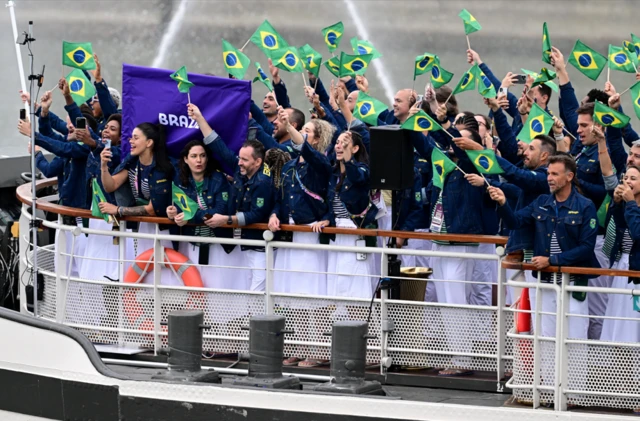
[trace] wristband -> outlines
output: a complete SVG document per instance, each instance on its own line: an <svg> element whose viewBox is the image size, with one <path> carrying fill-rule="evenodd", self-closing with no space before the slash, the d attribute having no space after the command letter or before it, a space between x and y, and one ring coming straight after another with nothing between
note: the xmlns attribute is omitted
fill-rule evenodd
<svg viewBox="0 0 640 421"><path fill-rule="evenodd" d="M554 137L556 141L560 141L564 139L564 135L561 133L557 133L559 134L554 133Z"/></svg>
<svg viewBox="0 0 640 421"><path fill-rule="evenodd" d="M526 115L530 114L528 113L530 112L524 112L526 113L519 112L519 113L521 116Z"/></svg>
<svg viewBox="0 0 640 421"><path fill-rule="evenodd" d="M119 216L121 217L123 216L122 213L123 207L121 206L119 206L117 210Z"/></svg>

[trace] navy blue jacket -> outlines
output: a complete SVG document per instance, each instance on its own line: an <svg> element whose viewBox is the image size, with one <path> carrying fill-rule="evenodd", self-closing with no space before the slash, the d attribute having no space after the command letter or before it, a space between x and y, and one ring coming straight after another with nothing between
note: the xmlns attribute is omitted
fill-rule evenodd
<svg viewBox="0 0 640 421"><path fill-rule="evenodd" d="M622 219L623 219L629 230L629 233L633 241L633 245L629 257L629 270L640 270L640 208L635 201L629 201L624 206L624 218L618 218L617 217L616 223L622 223ZM633 282L635 285L640 284L640 278L629 278L629 282ZM618 235L616 235L616 242L618 242ZM620 243L622 241L620 237Z"/></svg>
<svg viewBox="0 0 640 421"><path fill-rule="evenodd" d="M587 146L583 147L581 151L576 155L577 172L576 176L579 180L580 186L585 196L593 202L598 209L606 195L606 191L602 174L599 162L598 148L597 144ZM579 141L574 142L579 144Z"/></svg>
<svg viewBox="0 0 640 421"><path fill-rule="evenodd" d="M238 156L231 151L217 133L213 132L203 140L205 145L228 166L236 169L233 182L230 189L230 197L228 209L228 214L238 216L238 225L242 226L257 223L267 223L272 212L274 199L273 184L269 168L264 163L250 179L241 174L238 165ZM245 239L262 239L262 232L258 230L242 230L241 237ZM243 246L243 250L247 248Z"/></svg>
<svg viewBox="0 0 640 421"><path fill-rule="evenodd" d="M578 193L576 189L572 187L572 192L566 201L559 207L556 204L554 195L541 195L526 207L516 212L512 211L507 203L497 209L507 227L514 229L530 226L535 228L533 252L535 256L550 256L550 246L552 234L555 230L558 242L562 252L550 257L549 261L551 266L570 266L599 268L600 266L595 256L594 251L598 227L596 212L596 208L590 200ZM599 275L587 275L586 278L594 278Z"/></svg>
<svg viewBox="0 0 640 421"><path fill-rule="evenodd" d="M339 164L335 166L333 172L330 182L328 196L330 201L333 201L336 192L349 213L351 214L355 224L361 228L365 228L374 223L378 210L371 202L370 197L370 173L368 165L352 160L345 163L345 175L339 190L337 190L339 181L341 177ZM335 225L335 216L333 212L333 207L329 206L331 216L330 221Z"/></svg>
<svg viewBox="0 0 640 421"><path fill-rule="evenodd" d="M516 134L510 126L504 113L500 108L499 110L493 113L494 123L500 142L498 142L497 148L503 158L514 164L518 163L521 159L518 155L518 142L516 138Z"/></svg>
<svg viewBox="0 0 640 421"><path fill-rule="evenodd" d="M95 178L103 191L106 200L110 203L114 204L116 203L114 195L105 191L102 184L101 173L101 159L100 155L103 150L105 145L101 142L98 142L96 148L91 150L90 151L87 157L86 164L86 173L87 183L91 183L91 179ZM120 144L116 146L111 146L111 151L112 155L111 160L107 165L110 173L113 174L113 170L119 166L121 162L121 149ZM92 188L87 184L88 192Z"/></svg>
<svg viewBox="0 0 640 421"><path fill-rule="evenodd" d="M98 99L102 112L102 116L97 120L98 126L98 133L101 133L111 115L118 113L117 107L115 103L112 98L105 80L103 79L101 83L94 82ZM75 123L75 119L71 121Z"/></svg>
<svg viewBox="0 0 640 421"><path fill-rule="evenodd" d="M36 166L46 178L57 177L59 195L59 199L61 203L67 198L63 196L62 188L64 181L65 166L68 166L68 159L62 158L56 156L49 162L42 153L36 153Z"/></svg>
<svg viewBox="0 0 640 421"><path fill-rule="evenodd" d="M329 184L333 170L326 156L313 148L305 141L301 146L301 156L305 161L300 163L300 156L286 163L282 168L281 187L275 193L275 205L273 211L283 225L289 223L289 215L297 225L308 224L323 220L330 220L329 210L330 200L327 195Z"/></svg>
<svg viewBox="0 0 640 421"><path fill-rule="evenodd" d="M261 126L267 134L272 134L274 130L273 124L269 121L261 109L257 105L252 99L250 105L250 110L251 116L255 122Z"/></svg>
<svg viewBox="0 0 640 421"><path fill-rule="evenodd" d="M414 178L413 187L408 189L403 190L396 195L396 201L392 205L394 209L399 209L396 221L392 221L393 225L392 230L414 231L416 229L424 227L423 220L423 216L422 177L418 169L414 167Z"/></svg>
<svg viewBox="0 0 640 421"><path fill-rule="evenodd" d="M166 217L166 210L172 201L172 182L175 170L168 173L156 168L155 156L149 167L150 171L149 176L150 201L154 210L155 216ZM136 206L136 201L130 184L128 178L115 193L117 204L119 206L129 207ZM136 169L138 162L138 157L128 154L121 162L119 166L113 171L114 175L130 169Z"/></svg>
<svg viewBox="0 0 640 421"><path fill-rule="evenodd" d="M299 152L293 148L293 143L290 139L280 144L275 138L273 138L270 134L266 133L263 127L257 123L254 119L249 119L249 128L257 128L256 135L257 140L261 142L264 146L266 150L273 148L280 149L285 152L289 153L292 159L298 156ZM233 165L237 165L237 162Z"/></svg>

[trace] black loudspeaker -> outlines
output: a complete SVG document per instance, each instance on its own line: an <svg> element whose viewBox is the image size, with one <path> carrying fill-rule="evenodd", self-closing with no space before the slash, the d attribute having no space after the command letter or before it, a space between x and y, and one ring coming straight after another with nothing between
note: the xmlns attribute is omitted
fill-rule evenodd
<svg viewBox="0 0 640 421"><path fill-rule="evenodd" d="M409 137L409 131L401 129L398 125L370 127L370 157L371 189L396 190L403 190L412 187L414 175L414 150L413 145Z"/></svg>

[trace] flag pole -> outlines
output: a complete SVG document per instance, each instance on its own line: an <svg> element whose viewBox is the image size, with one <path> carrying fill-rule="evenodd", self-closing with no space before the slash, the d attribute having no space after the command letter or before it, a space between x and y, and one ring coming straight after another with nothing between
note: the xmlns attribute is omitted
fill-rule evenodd
<svg viewBox="0 0 640 421"><path fill-rule="evenodd" d="M307 87L305 86L307 86L306 79L304 75L304 70L302 73L301 71L301 75L303 80L303 86Z"/></svg>
<svg viewBox="0 0 640 421"><path fill-rule="evenodd" d="M481 172L480 174L489 188L490 187L492 186L488 183L488 181Z"/></svg>
<svg viewBox="0 0 640 421"><path fill-rule="evenodd" d="M191 104L190 95L189 91L188 93L187 91L188 99L188 103Z"/></svg>
<svg viewBox="0 0 640 421"><path fill-rule="evenodd" d="M444 104L445 105L446 105L453 95L453 90L452 92L446 100Z"/></svg>
<svg viewBox="0 0 640 421"><path fill-rule="evenodd" d="M611 81L610 80L610 68L608 65L607 70L607 82Z"/></svg>
<svg viewBox="0 0 640 421"><path fill-rule="evenodd" d="M563 127L563 131L570 137L575 141L576 140L577 140L575 136L568 131L565 127Z"/></svg>
<svg viewBox="0 0 640 421"><path fill-rule="evenodd" d="M622 96L623 95L631 89L631 87L630 87L626 89L621 93L618 95Z"/></svg>
<svg viewBox="0 0 640 421"><path fill-rule="evenodd" d="M317 77L316 75L316 78L314 86L314 92L316 91L319 78L319 73Z"/></svg>
<svg viewBox="0 0 640 421"><path fill-rule="evenodd" d="M449 135L451 139L454 139L454 136L446 130L443 128L442 130L448 135Z"/></svg>
<svg viewBox="0 0 640 421"><path fill-rule="evenodd" d="M466 35L467 45L468 43L468 49L471 50L470 42L469 37L470 36Z"/></svg>
<svg viewBox="0 0 640 421"><path fill-rule="evenodd" d="M249 43L251 41L251 37L242 47L240 50L242 53L244 49L245 47L246 49L246 47Z"/></svg>

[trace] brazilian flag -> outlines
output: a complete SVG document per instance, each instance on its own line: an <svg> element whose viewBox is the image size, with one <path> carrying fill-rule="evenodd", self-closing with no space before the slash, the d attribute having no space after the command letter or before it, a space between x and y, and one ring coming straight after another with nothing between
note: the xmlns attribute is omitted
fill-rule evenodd
<svg viewBox="0 0 640 421"><path fill-rule="evenodd" d="M637 68L638 62L638 56L637 54L635 45L631 42L626 40L623 41L623 46L629 53L629 55L631 59L636 66Z"/></svg>
<svg viewBox="0 0 640 421"><path fill-rule="evenodd" d="M353 37L350 41L354 54L361 55L371 54L373 56L372 59L380 58L382 55L373 45L373 44L366 40L360 40L356 37Z"/></svg>
<svg viewBox="0 0 640 421"><path fill-rule="evenodd" d="M477 81L478 89L478 93L485 98L495 98L497 94L496 93L495 88L488 77L484 73L479 67L478 70L478 83Z"/></svg>
<svg viewBox="0 0 640 421"><path fill-rule="evenodd" d="M184 220L187 221L192 219L195 215L198 209L198 205L195 201L188 197L184 191L174 183L172 183L172 200L177 206L184 214Z"/></svg>
<svg viewBox="0 0 640 421"><path fill-rule="evenodd" d="M453 95L470 90L472 90L476 88L479 76L480 70L477 64L474 64L463 76L455 88L452 93Z"/></svg>
<svg viewBox="0 0 640 421"><path fill-rule="evenodd" d="M322 61L322 56L308 44L307 44L299 48L299 56L302 60L303 67L309 72L313 74L315 77L319 77L319 72L321 67Z"/></svg>
<svg viewBox="0 0 640 421"><path fill-rule="evenodd" d="M334 52L339 46L340 41L344 32L344 26L341 21L322 29L322 33L324 41L328 48L330 52Z"/></svg>
<svg viewBox="0 0 640 421"><path fill-rule="evenodd" d="M629 124L630 118L622 113L609 107L598 101L596 101L595 104L593 117L594 121L600 125L607 127L622 128Z"/></svg>
<svg viewBox="0 0 640 421"><path fill-rule="evenodd" d="M226 71L237 79L242 80L244 77L247 71L251 61L245 54L238 50L230 43L222 38L223 61Z"/></svg>
<svg viewBox="0 0 640 421"><path fill-rule="evenodd" d="M518 140L528 144L538 135L548 135L554 123L552 117L538 105L535 102L532 107L527 120L523 126L517 137Z"/></svg>
<svg viewBox="0 0 640 421"><path fill-rule="evenodd" d="M275 66L283 70L296 73L304 73L304 68L302 64L302 61L298 55L298 50L294 47L286 47L273 51L271 54L271 58L274 65Z"/></svg>
<svg viewBox="0 0 640 421"><path fill-rule="evenodd" d="M271 58L271 53L279 49L288 47L289 45L284 39L266 19L256 30L250 39L257 47L263 51L268 58Z"/></svg>
<svg viewBox="0 0 640 421"><path fill-rule="evenodd" d="M530 76L535 80L531 87L536 86L543 84L551 88L554 92L558 92L559 89L557 84L552 81L556 77L556 73L545 68L541 69L540 73L535 72L521 68L522 72Z"/></svg>
<svg viewBox="0 0 640 421"><path fill-rule="evenodd" d="M62 56L62 64L67 66L85 70L89 70L96 69L96 64L95 62L91 43L74 43L63 41Z"/></svg>
<svg viewBox="0 0 640 421"><path fill-rule="evenodd" d="M91 210L92 216L103 218L107 223L111 223L112 219L111 215L102 213L99 208L99 203L107 202L104 194L96 178L92 178L92 203Z"/></svg>
<svg viewBox="0 0 640 421"><path fill-rule="evenodd" d="M437 89L446 84L451 80L454 74L446 70L440 66L439 60L436 60L436 63L432 66L431 73L431 83L433 84L433 88Z"/></svg>
<svg viewBox="0 0 640 421"><path fill-rule="evenodd" d="M339 77L341 65L340 67L340 59L337 57L333 57L325 62L324 63L325 67L336 77Z"/></svg>
<svg viewBox="0 0 640 421"><path fill-rule="evenodd" d="M504 172L497 161L496 155L494 151L489 149L483 150L467 150L465 151L468 156L478 171L482 174L503 174Z"/></svg>
<svg viewBox="0 0 640 421"><path fill-rule="evenodd" d="M597 218L599 226L606 229L605 223L606 221L606 216L611 203L611 195L607 194L599 209L597 211Z"/></svg>
<svg viewBox="0 0 640 421"><path fill-rule="evenodd" d="M96 94L96 90L93 84L87 79L82 70L78 69L74 69L67 75L66 80L69 87L70 93L75 103L79 106L91 98Z"/></svg>
<svg viewBox="0 0 640 421"><path fill-rule="evenodd" d="M629 73L636 73L636 67L630 54L626 48L622 47L614 46L610 44L609 47L608 58L608 62L609 68Z"/></svg>
<svg viewBox="0 0 640 421"><path fill-rule="evenodd" d="M631 33L631 43L633 44L635 53L637 57L640 57L640 38Z"/></svg>
<svg viewBox="0 0 640 421"><path fill-rule="evenodd" d="M272 83L270 79L261 67L260 63L256 62L254 63L257 69L258 76L256 76L253 80L254 83L258 81L263 83L271 93L273 91L273 87Z"/></svg>
<svg viewBox="0 0 640 421"><path fill-rule="evenodd" d="M340 64L339 77L362 75L365 73L368 68L369 64L373 57L374 56L370 54L362 55L349 55L342 52L340 56Z"/></svg>
<svg viewBox="0 0 640 421"><path fill-rule="evenodd" d="M399 128L404 129L421 132L428 131L434 131L443 130L439 123L434 120L426 113L422 109L415 114L411 117L406 120Z"/></svg>
<svg viewBox="0 0 640 421"><path fill-rule="evenodd" d="M630 89L630 93L635 113L640 120L640 81L639 81L632 85Z"/></svg>
<svg viewBox="0 0 640 421"><path fill-rule="evenodd" d="M459 13L459 17L463 20L465 32L466 36L474 32L478 31L482 28L478 21L476 20L474 16L469 13L465 8Z"/></svg>
<svg viewBox="0 0 640 421"><path fill-rule="evenodd" d="M552 51L551 47L552 47L551 41L548 34L547 24L545 21L543 24L542 48L542 60L546 63L551 64L551 59L550 61Z"/></svg>
<svg viewBox="0 0 640 421"><path fill-rule="evenodd" d="M178 90L182 93L189 93L191 87L196 86L188 80L188 78L186 66L182 66L182 67L172 74L170 75L171 79L172 79L178 83Z"/></svg>
<svg viewBox="0 0 640 421"><path fill-rule="evenodd" d="M595 50L590 48L579 40L577 40L569 56L568 62L590 79L595 81L604 69L607 62L607 58Z"/></svg>
<svg viewBox="0 0 640 421"><path fill-rule="evenodd" d="M421 75L431 70L437 59L437 56L426 52L424 54L417 56L415 60L414 73L414 81L418 75Z"/></svg>
<svg viewBox="0 0 640 421"><path fill-rule="evenodd" d="M372 97L361 91L360 90L353 112L353 116L358 119L372 126L376 126L378 122L378 115L387 109L387 106L382 102Z"/></svg>
<svg viewBox="0 0 640 421"><path fill-rule="evenodd" d="M436 147L434 147L432 151L431 158L433 173L433 185L441 189L443 189L444 184L447 174L455 170L457 166L446 154Z"/></svg>

